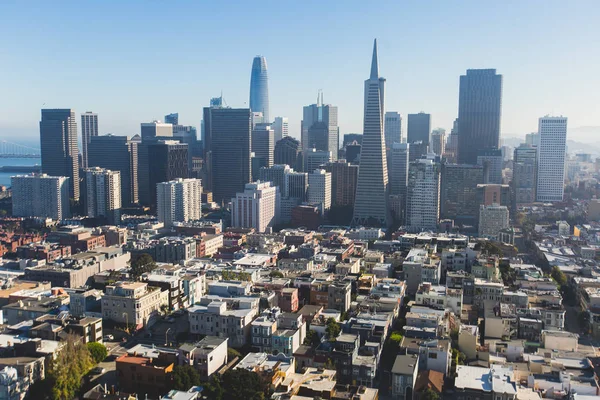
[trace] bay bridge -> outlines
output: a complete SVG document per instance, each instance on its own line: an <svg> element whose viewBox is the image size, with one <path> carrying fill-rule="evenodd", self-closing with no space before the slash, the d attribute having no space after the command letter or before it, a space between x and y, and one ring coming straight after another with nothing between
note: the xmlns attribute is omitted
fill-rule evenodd
<svg viewBox="0 0 600 400"><path fill-rule="evenodd" d="M40 149L38 148L28 146L3 140L0 140L0 158L39 158L41 155Z"/></svg>

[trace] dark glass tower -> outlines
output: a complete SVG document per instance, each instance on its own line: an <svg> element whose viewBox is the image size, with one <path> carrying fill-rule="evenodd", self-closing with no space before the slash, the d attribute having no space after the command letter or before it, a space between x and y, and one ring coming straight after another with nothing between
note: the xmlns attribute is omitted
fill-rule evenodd
<svg viewBox="0 0 600 400"><path fill-rule="evenodd" d="M420 141L428 146L430 142L431 124L431 115L421 112L417 114L408 114L407 142L410 144Z"/></svg>
<svg viewBox="0 0 600 400"><path fill-rule="evenodd" d="M502 83L502 75L496 74L496 69L476 69L467 70L467 74L460 77L458 128L458 163L465 164L476 164L478 155L482 150L495 149L499 148L500 138Z"/></svg>
<svg viewBox="0 0 600 400"><path fill-rule="evenodd" d="M269 118L269 105L268 82L267 65L265 57L261 56L256 56L253 61L252 67L250 89L250 109L254 112L261 112L263 115L263 122L267 123L271 122Z"/></svg>
<svg viewBox="0 0 600 400"><path fill-rule="evenodd" d="M42 117L40 123L40 138L41 152L42 172L50 176L64 176L70 178L69 183L69 189L70 197L77 201L79 198L79 156L77 133L77 124L75 118L75 112L71 109L42 109Z"/></svg>

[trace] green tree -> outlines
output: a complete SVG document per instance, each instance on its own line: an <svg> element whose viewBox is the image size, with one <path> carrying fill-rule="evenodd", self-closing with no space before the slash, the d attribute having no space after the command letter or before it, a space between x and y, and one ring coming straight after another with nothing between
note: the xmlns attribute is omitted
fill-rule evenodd
<svg viewBox="0 0 600 400"><path fill-rule="evenodd" d="M440 398L439 394L430 388L429 388L423 392L420 396L419 398L422 400L439 400Z"/></svg>
<svg viewBox="0 0 600 400"><path fill-rule="evenodd" d="M320 339L316 331L312 330L308 330L303 344L308 346L317 347L320 343Z"/></svg>
<svg viewBox="0 0 600 400"><path fill-rule="evenodd" d="M212 379L202 385L204 389L202 395L209 399L218 400L223 400L224 390L221 384L220 378L217 374L213 374Z"/></svg>
<svg viewBox="0 0 600 400"><path fill-rule="evenodd" d="M284 274L280 271L273 271L269 273L269 277L274 278L283 278L284 276Z"/></svg>
<svg viewBox="0 0 600 400"><path fill-rule="evenodd" d="M341 331L341 327L339 323L336 322L334 318L330 318L327 320L326 327L326 335L327 339L331 340L335 340Z"/></svg>
<svg viewBox="0 0 600 400"><path fill-rule="evenodd" d="M199 373L193 366L189 365L179 365L174 367L172 375L172 381L173 389L186 391L193 386L201 385L201 377Z"/></svg>
<svg viewBox="0 0 600 400"><path fill-rule="evenodd" d="M561 287L567 284L567 279L565 275L560 269L558 266L553 266L551 272L551 276L558 284Z"/></svg>
<svg viewBox="0 0 600 400"><path fill-rule="evenodd" d="M157 266L155 262L151 256L147 254L142 254L137 257L131 262L131 274L136 280L140 277L145 273L153 271Z"/></svg>
<svg viewBox="0 0 600 400"><path fill-rule="evenodd" d="M231 369L223 374L221 385L224 389L223 400L237 400L241 399L254 400L262 400L266 398L270 387L269 382L263 381L259 375L253 372L243 369Z"/></svg>
<svg viewBox="0 0 600 400"><path fill-rule="evenodd" d="M87 343L87 348L92 358L92 359L96 364L101 362L102 361L108 356L108 352L106 346L105 347L102 343L96 342L91 342Z"/></svg>
<svg viewBox="0 0 600 400"><path fill-rule="evenodd" d="M88 348L75 336L69 335L66 340L62 343L63 347L58 351L55 357L51 362L48 376L50 380L54 382L51 393L52 400L70 400L74 398L81 385L81 381L83 377L91 368L94 364Z"/></svg>

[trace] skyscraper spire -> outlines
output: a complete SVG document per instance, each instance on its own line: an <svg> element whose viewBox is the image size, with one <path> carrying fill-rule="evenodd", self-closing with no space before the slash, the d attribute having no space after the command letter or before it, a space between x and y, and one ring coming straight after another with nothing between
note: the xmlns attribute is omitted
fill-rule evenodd
<svg viewBox="0 0 600 400"><path fill-rule="evenodd" d="M370 79L375 79L379 77L378 63L377 46L377 39L374 39L373 51L372 60L371 70Z"/></svg>

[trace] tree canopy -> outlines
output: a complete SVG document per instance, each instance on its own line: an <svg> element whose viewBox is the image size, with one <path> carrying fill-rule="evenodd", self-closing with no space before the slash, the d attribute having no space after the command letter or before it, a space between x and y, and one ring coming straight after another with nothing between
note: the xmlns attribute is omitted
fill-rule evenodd
<svg viewBox="0 0 600 400"><path fill-rule="evenodd" d="M63 348L59 351L51 362L48 377L53 383L51 393L51 399L56 400L70 400L74 398L81 385L81 381L84 375L91 369L94 364L87 346L82 343L77 337L70 334L63 343Z"/></svg>
<svg viewBox="0 0 600 400"><path fill-rule="evenodd" d="M262 380L258 374L244 369L230 369L222 375L221 386L224 389L223 400L236 400L240 399L255 400L261 400L265 399L269 391L269 383Z"/></svg>
<svg viewBox="0 0 600 400"><path fill-rule="evenodd" d="M193 386L197 386L202 384L201 377L199 373L193 366L189 365L179 365L174 367L172 375L173 389L179 390L186 391Z"/></svg>
<svg viewBox="0 0 600 400"><path fill-rule="evenodd" d="M153 271L157 266L155 262L151 256L147 254L142 254L137 257L131 262L131 273L134 278L137 279L145 273Z"/></svg>
<svg viewBox="0 0 600 400"><path fill-rule="evenodd" d="M341 331L341 327L339 323L336 322L334 318L330 318L327 320L326 327L326 337L330 340L335 340Z"/></svg>
<svg viewBox="0 0 600 400"><path fill-rule="evenodd" d="M108 352L106 346L105 347L102 343L96 342L90 342L88 343L87 344L87 348L91 356L94 363L98 363L102 361L108 356Z"/></svg>

